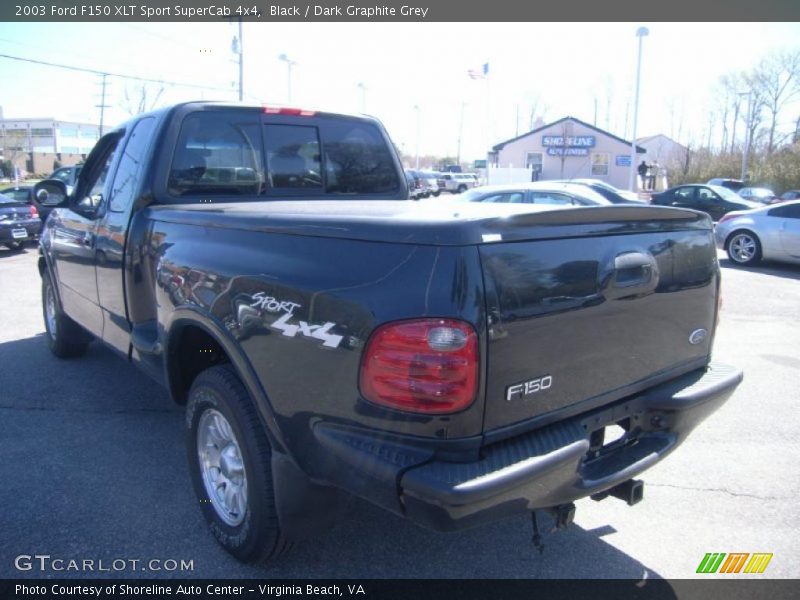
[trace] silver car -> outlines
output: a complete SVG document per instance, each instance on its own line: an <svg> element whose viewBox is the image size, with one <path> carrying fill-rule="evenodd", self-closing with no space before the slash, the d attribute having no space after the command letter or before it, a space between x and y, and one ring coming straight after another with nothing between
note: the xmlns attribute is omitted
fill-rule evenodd
<svg viewBox="0 0 800 600"><path fill-rule="evenodd" d="M800 264L800 201L793 201L775 205L770 205L746 211L734 211L723 216L716 225L715 232L717 246L727 251L729 258L735 263L742 265L754 264L763 258Z"/></svg>
<svg viewBox="0 0 800 600"><path fill-rule="evenodd" d="M480 186L461 194L454 201L461 202L507 203L518 204L542 204L560 206L582 206L611 205L611 202L585 185L547 181L541 182Z"/></svg>

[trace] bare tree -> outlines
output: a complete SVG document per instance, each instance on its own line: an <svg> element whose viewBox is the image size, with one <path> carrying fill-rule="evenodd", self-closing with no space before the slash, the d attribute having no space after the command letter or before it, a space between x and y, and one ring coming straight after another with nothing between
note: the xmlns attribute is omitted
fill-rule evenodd
<svg viewBox="0 0 800 600"><path fill-rule="evenodd" d="M761 98L761 106L768 116L767 130L767 152L772 153L775 147L779 114L786 104L800 95L800 49L776 51L767 56L754 71L752 78L753 87Z"/></svg>
<svg viewBox="0 0 800 600"><path fill-rule="evenodd" d="M122 107L129 115L133 116L155 109L160 98L165 90L163 84L159 84L158 89L152 89L146 84L142 84L131 91L127 86L124 89Z"/></svg>

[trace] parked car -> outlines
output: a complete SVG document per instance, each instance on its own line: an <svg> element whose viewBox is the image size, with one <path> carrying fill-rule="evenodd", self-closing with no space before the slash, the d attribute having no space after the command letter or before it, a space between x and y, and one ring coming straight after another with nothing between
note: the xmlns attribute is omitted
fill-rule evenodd
<svg viewBox="0 0 800 600"><path fill-rule="evenodd" d="M62 181L66 184L68 194L71 194L77 182L80 172L82 168L82 164L73 166L63 167L55 170L47 179L56 179Z"/></svg>
<svg viewBox="0 0 800 600"><path fill-rule="evenodd" d="M434 172L426 171L419 171L420 175L424 181L429 196L437 197L441 194L441 189L439 185L439 174Z"/></svg>
<svg viewBox="0 0 800 600"><path fill-rule="evenodd" d="M464 173L444 173L442 178L445 184L445 191L459 194L477 186L477 179L470 174Z"/></svg>
<svg viewBox="0 0 800 600"><path fill-rule="evenodd" d="M62 180L40 181L35 192L59 202L44 227L39 262L46 344L57 358L82 355L94 337L161 383L186 411L182 421L195 502L219 543L241 561L264 562L334 523L349 493L433 530L456 530L538 510L553 513L557 528L570 524L578 498L616 496L633 505L643 499L643 483L633 478L674 451L698 424L725 402L743 378L739 370L710 361L719 301L719 271L710 218L691 210L607 205L558 211L546 206L410 202L399 157L380 122L368 117L200 102L183 104L138 116L103 136L90 152L75 193L68 197ZM116 193L87 202L111 155L107 186ZM149 527L158 504L141 503L136 526ZM69 391L115 375L101 368ZM605 439L606 430L625 429L621 439Z"/></svg>
<svg viewBox="0 0 800 600"><path fill-rule="evenodd" d="M674 187L658 194L653 194L651 198L651 205L671 206L699 210L709 214L715 223L725 214L732 211L745 210L761 206L760 204L746 200L728 188L716 185L689 184Z"/></svg>
<svg viewBox="0 0 800 600"><path fill-rule="evenodd" d="M559 206L599 206L612 204L605 198L585 185L550 181L488 186L483 186L472 189L458 196L454 201L461 202L541 204Z"/></svg>
<svg viewBox="0 0 800 600"><path fill-rule="evenodd" d="M706 185L712 185L724 187L732 190L736 192L745 187L746 185L743 181L735 179L721 178L713 178L707 182Z"/></svg>
<svg viewBox="0 0 800 600"><path fill-rule="evenodd" d="M431 195L432 190L428 182L421 172L413 169L405 169L406 178L408 183L409 193L409 198L413 200L417 200L422 198L426 198Z"/></svg>
<svg viewBox="0 0 800 600"><path fill-rule="evenodd" d="M36 206L0 194L0 243L12 250L20 250L26 242L36 241L39 237L42 225Z"/></svg>
<svg viewBox="0 0 800 600"><path fill-rule="evenodd" d="M800 199L800 190L789 190L780 195L780 201L787 201Z"/></svg>
<svg viewBox="0 0 800 600"><path fill-rule="evenodd" d="M632 202L639 203L643 203L638 194L617 188L608 183L598 179L584 178L577 178L579 179L561 180L566 183L573 183L587 186L607 199L614 204L623 204Z"/></svg>
<svg viewBox="0 0 800 600"><path fill-rule="evenodd" d="M764 206L752 210L730 212L722 217L715 228L715 236L718 247L726 251L732 262L743 265L754 264L763 258L800 264L800 201L789 201L776 205Z"/></svg>
<svg viewBox="0 0 800 600"><path fill-rule="evenodd" d="M762 204L772 204L780 201L780 200L773 191L767 188L759 187L746 187L741 189L737 192L739 196L745 199Z"/></svg>

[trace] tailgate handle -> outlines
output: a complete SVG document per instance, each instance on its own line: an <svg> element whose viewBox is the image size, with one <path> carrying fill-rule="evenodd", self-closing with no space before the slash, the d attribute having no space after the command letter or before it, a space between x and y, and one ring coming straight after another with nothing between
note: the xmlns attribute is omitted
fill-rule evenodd
<svg viewBox="0 0 800 600"><path fill-rule="evenodd" d="M641 291L651 291L656 287L658 280L657 264L654 257L649 253L637 251L631 251L618 254L614 260L614 270L612 282L612 288L620 288L629 293L639 293L638 288L647 288Z"/></svg>

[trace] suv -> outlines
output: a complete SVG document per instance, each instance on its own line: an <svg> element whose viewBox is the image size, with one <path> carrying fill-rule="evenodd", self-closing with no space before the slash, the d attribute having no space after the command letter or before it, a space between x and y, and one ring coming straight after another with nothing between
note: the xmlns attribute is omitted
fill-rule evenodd
<svg viewBox="0 0 800 600"><path fill-rule="evenodd" d="M444 173L443 178L445 185L444 190L453 193L462 193L468 189L473 188L478 186L478 182L474 175L466 173Z"/></svg>
<svg viewBox="0 0 800 600"><path fill-rule="evenodd" d="M64 182L67 187L67 191L70 195L76 184L83 164L73 166L63 167L55 170L49 177L49 179L56 179Z"/></svg>
<svg viewBox="0 0 800 600"><path fill-rule="evenodd" d="M724 187L732 190L736 192L744 188L746 184L741 180L721 178L713 178L708 181L706 185L714 185Z"/></svg>

